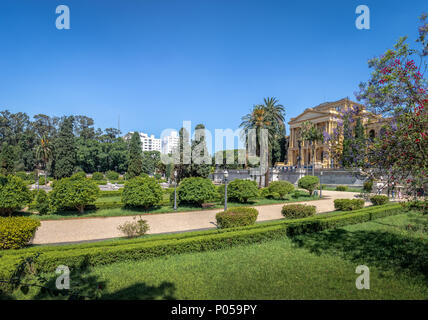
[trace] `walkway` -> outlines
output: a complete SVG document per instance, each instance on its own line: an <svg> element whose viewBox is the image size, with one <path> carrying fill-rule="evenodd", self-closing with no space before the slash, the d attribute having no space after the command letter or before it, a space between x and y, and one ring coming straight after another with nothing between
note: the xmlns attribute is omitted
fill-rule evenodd
<svg viewBox="0 0 428 320"><path fill-rule="evenodd" d="M121 237L124 235L116 228L127 221L133 221L133 216L123 216L119 217L103 217L62 220L55 220L41 221L41 225L36 232L33 244L47 244L73 242ZM145 215L142 218L147 221L151 230L147 233L153 234L184 231L217 227L215 226L215 216L221 209L173 213ZM317 207L317 213L333 211L334 207L333 200L339 198L353 198L356 193L349 192L325 191L322 192L325 199L298 203L314 205ZM258 206L259 215L257 221L263 221L283 218L281 211L283 204Z"/></svg>

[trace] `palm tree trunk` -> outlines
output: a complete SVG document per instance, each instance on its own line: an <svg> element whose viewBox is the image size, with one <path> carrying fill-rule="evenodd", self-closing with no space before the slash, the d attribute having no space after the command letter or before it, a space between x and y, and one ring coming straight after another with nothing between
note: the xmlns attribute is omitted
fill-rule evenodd
<svg viewBox="0 0 428 320"><path fill-rule="evenodd" d="M312 163L312 176L315 176L315 144L313 144L312 151L313 154L312 155L313 160Z"/></svg>
<svg viewBox="0 0 428 320"><path fill-rule="evenodd" d="M270 174L269 170L270 164L270 152L268 147L268 154L267 165L267 169L265 173L265 187L268 187L269 185L269 180Z"/></svg>

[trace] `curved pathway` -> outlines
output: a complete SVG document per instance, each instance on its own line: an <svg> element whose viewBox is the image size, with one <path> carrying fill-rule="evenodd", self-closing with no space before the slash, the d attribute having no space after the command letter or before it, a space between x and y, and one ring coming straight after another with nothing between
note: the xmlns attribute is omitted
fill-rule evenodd
<svg viewBox="0 0 428 320"><path fill-rule="evenodd" d="M32 244L46 244L63 243L94 240L122 237L124 235L116 228L127 221L132 221L134 216L122 216L118 217L103 217L61 220L51 220L41 221L41 225L38 229L33 240ZM148 223L151 229L148 233L153 234L186 231L210 228L216 228L215 214L222 210L218 209L211 210L145 215L144 218ZM295 202L298 203L314 205L317 207L317 213L332 211L334 210L334 199L343 198L353 198L358 193L330 191L323 190L323 199L319 200L304 202ZM284 217L281 214L281 209L284 204L269 205L257 206L259 213L257 221L262 221L280 219Z"/></svg>

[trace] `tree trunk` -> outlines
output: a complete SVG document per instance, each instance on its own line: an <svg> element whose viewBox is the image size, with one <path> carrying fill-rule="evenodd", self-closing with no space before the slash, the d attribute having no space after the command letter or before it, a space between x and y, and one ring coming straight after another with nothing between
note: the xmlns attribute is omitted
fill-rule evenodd
<svg viewBox="0 0 428 320"><path fill-rule="evenodd" d="M312 165L312 175L315 176L315 146L313 143L312 158L313 158Z"/></svg>
<svg viewBox="0 0 428 320"><path fill-rule="evenodd" d="M265 173L265 187L268 187L269 185L269 178L270 174L269 170L270 166L270 153L268 149L267 169L267 171Z"/></svg>

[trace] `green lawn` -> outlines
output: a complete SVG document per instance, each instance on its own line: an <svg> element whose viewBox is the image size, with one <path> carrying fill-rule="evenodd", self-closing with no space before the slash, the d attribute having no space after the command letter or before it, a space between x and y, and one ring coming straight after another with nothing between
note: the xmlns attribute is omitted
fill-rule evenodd
<svg viewBox="0 0 428 320"><path fill-rule="evenodd" d="M84 217L102 217L123 216L149 214L158 214L175 212L172 205L160 206L150 209L139 209L115 208L109 209L89 210L82 214L80 214L76 211L60 212L54 214L42 215L32 215L32 216L41 220L53 220ZM296 198L292 197L288 200L282 200L268 199L264 198L251 201L245 204L240 203L228 202L228 207L243 206L254 206L303 201L318 200L319 196L311 196L306 192L302 191L299 197ZM214 207L206 208L206 209L196 206L178 205L177 212L193 211L217 209L222 209L225 205L222 203L217 203ZM110 197L103 197L97 199L96 203L107 203L120 202L121 198L118 196L114 196ZM29 213L22 213L25 215L29 215Z"/></svg>
<svg viewBox="0 0 428 320"><path fill-rule="evenodd" d="M91 280L104 281L106 286L102 298L107 299L161 299L165 298L184 299L428 299L428 251L428 216L415 213L407 213L342 228L257 244L209 252L176 255L136 262L123 262L93 268L86 277ZM355 268L363 263L370 268L370 290L358 290L355 286L356 275ZM16 293L16 298L24 298L20 293Z"/></svg>
<svg viewBox="0 0 428 320"><path fill-rule="evenodd" d="M360 193L364 191L362 187L347 187L349 188L345 191L341 191L344 192L353 192ZM323 190L334 191L336 191L336 187L323 187Z"/></svg>

